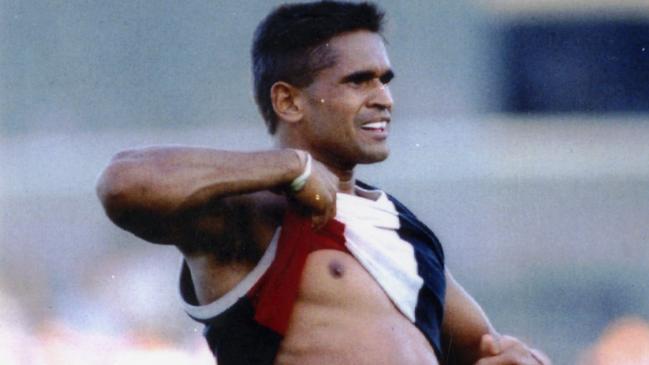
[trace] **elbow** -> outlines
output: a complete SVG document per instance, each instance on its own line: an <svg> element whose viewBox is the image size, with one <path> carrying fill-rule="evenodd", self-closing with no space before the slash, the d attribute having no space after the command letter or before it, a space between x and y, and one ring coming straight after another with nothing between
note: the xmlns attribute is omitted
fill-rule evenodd
<svg viewBox="0 0 649 365"><path fill-rule="evenodd" d="M127 184L122 181L123 175L116 166L110 165L100 174L96 187L96 193L108 217L115 223L119 225L119 219L123 214L126 209L126 204L128 193L126 188Z"/></svg>
<svg viewBox="0 0 649 365"><path fill-rule="evenodd" d="M100 174L95 187L97 195L108 217L119 226L126 213L133 208L138 196L142 195L142 186L145 186L141 174L137 173L138 168L130 158L131 151L124 151L115 155L107 167Z"/></svg>

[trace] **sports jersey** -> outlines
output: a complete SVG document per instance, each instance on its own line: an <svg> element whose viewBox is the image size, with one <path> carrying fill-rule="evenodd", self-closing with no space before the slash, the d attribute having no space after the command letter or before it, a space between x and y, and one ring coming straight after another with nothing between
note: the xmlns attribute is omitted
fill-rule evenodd
<svg viewBox="0 0 649 365"><path fill-rule="evenodd" d="M205 324L204 334L220 365L245 364L272 364L286 330L298 292L298 287L307 256L316 250L331 249L349 253L368 271L401 313L411 321L427 338L439 358L441 329L445 288L443 250L435 235L402 204L389 195L360 183L358 188L366 195L374 195L374 200L345 194L337 194L337 215L320 230L314 231L311 227L311 219L289 210L259 262L249 274L230 291L215 301L206 305L198 305L188 268L184 263L180 280L180 289L186 312L194 319Z"/></svg>

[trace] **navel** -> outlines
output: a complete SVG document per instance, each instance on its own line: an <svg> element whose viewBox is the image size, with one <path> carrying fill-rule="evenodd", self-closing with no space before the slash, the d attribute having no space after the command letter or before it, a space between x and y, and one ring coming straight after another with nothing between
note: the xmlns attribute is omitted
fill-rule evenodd
<svg viewBox="0 0 649 365"><path fill-rule="evenodd" d="M345 269L344 265L340 262L339 261L334 259L330 261L328 266L329 272L334 278L340 278L344 275Z"/></svg>

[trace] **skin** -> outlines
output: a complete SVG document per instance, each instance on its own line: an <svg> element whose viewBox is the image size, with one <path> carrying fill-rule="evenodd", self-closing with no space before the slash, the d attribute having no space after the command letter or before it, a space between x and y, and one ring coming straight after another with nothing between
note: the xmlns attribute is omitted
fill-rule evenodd
<svg viewBox="0 0 649 365"><path fill-rule="evenodd" d="M311 215L315 230L335 216L335 193L355 194L354 167L359 163L378 163L388 157L387 131L367 130L363 124L389 120L394 102L387 85L393 74L382 38L377 34L365 31L355 31L335 36L328 43L336 58L335 65L318 73L310 86L298 88L284 82L276 82L271 89L271 97L279 122L275 137L277 148L269 151L239 152L187 147L154 147L121 152L116 155L98 180L97 192L110 219L121 227L150 242L176 245L183 254L189 267L200 304L210 303L230 290L253 268L268 245L287 208L292 204ZM321 250L308 255L297 298L287 332L276 360L276 364L438 364L433 350L420 331L396 309L379 286L353 257L339 251ZM443 329L445 364L529 364L550 363L543 354L535 353L519 340L496 333L482 310L448 272ZM298 193L281 193L304 169L307 151L314 157L312 174Z"/></svg>

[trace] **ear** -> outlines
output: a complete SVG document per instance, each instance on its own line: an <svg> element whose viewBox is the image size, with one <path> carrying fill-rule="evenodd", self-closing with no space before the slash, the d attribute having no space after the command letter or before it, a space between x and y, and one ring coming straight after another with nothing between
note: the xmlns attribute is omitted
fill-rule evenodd
<svg viewBox="0 0 649 365"><path fill-rule="evenodd" d="M299 89L288 83L282 81L278 81L272 85L270 95L273 108L279 119L292 123L295 123L301 120L303 116L302 100L302 96Z"/></svg>

